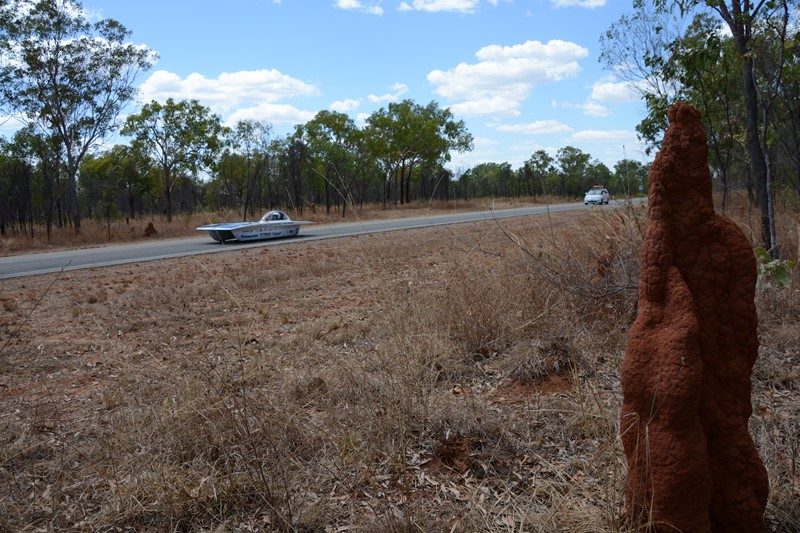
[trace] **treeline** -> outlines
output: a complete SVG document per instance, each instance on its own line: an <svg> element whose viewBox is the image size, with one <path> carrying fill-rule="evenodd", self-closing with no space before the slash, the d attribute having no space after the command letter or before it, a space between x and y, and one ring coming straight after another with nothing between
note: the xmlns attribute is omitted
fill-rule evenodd
<svg viewBox="0 0 800 533"><path fill-rule="evenodd" d="M639 195L646 191L648 165L632 159L623 159L617 162L612 171L603 163L593 159L591 155L575 147L568 146L558 150L554 158L544 150L538 150L516 170L508 163L480 163L457 177L454 183L454 197L463 199L487 197L514 197L543 195L574 198L581 197L587 190L596 185L601 185L609 189L612 195L623 197Z"/></svg>
<svg viewBox="0 0 800 533"><path fill-rule="evenodd" d="M612 170L575 147L564 147L553 157L541 149L516 170L508 163L483 163L457 175L444 166L451 150L468 150L473 140L463 124L433 102L424 107L407 99L374 112L360 128L345 114L325 110L287 136L274 138L269 123L243 120L231 129L222 125L221 119L196 101L168 101L163 104L151 101L139 113L129 116L121 130L132 142L83 157L77 176L77 197L80 216L106 221L207 210L238 210L243 220L273 208L291 208L301 213L310 207L347 216L348 209L361 207L366 202L396 205L423 199L467 199L495 196L512 197L546 195L578 197L594 184L603 184L616 194L637 194L645 189L646 166L634 160L621 160ZM68 179L58 153L59 143L28 128L19 131L11 141L0 141L0 230L33 231L39 225L47 230L74 225L68 209Z"/></svg>
<svg viewBox="0 0 800 533"><path fill-rule="evenodd" d="M767 249L777 252L774 202L777 194L800 196L800 30L797 0L776 0L752 2L748 0L701 1L697 0L634 0L632 12L621 17L603 36L601 60L608 69L623 77L647 104L648 113L637 127L640 137L647 141L652 149L657 148L666 125L666 109L676 100L689 101L702 113L709 141L711 167L725 208L731 189L745 188L760 211L762 240Z"/></svg>

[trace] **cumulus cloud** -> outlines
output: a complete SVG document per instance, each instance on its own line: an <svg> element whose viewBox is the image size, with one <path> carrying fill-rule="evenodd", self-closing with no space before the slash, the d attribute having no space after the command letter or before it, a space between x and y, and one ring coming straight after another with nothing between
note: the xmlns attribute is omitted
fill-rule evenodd
<svg viewBox="0 0 800 533"><path fill-rule="evenodd" d="M479 149L491 147L500 144L500 141L494 140L496 139L492 139L485 137L475 136L473 142L474 149Z"/></svg>
<svg viewBox="0 0 800 533"><path fill-rule="evenodd" d="M291 105L285 104L262 103L256 106L243 108L237 110L230 115L225 123L232 126L241 120L251 120L264 121L274 124L298 124L307 122L315 117L315 112L299 109Z"/></svg>
<svg viewBox="0 0 800 533"><path fill-rule="evenodd" d="M156 100L162 102L171 97L175 99L196 99L222 113L235 108L263 103L273 103L279 100L290 97L314 95L319 92L316 87L273 69L272 70L241 71L221 74L216 78L208 78L198 73L192 73L184 79L174 73L163 70L155 71L140 87L140 98L144 101Z"/></svg>
<svg viewBox="0 0 800 533"><path fill-rule="evenodd" d="M357 109L361 104L361 100L351 99L345 99L332 102L329 107L332 110L341 113L346 113L353 110Z"/></svg>
<svg viewBox="0 0 800 533"><path fill-rule="evenodd" d="M294 124L306 122L314 117L314 112L303 110L291 105L278 102L292 97L317 95L319 91L317 87L282 73L274 69L259 70L224 73L215 78L210 78L198 73L193 73L184 78L174 73L164 70L155 71L140 87L139 97L143 101L156 100L162 102L169 98L180 99L196 99L224 117L227 124L232 125L240 120L249 119L266 121L276 124Z"/></svg>
<svg viewBox="0 0 800 533"><path fill-rule="evenodd" d="M338 8L344 10L356 10L380 16L383 14L383 10L379 3L366 3L359 0L336 0L333 5Z"/></svg>
<svg viewBox="0 0 800 533"><path fill-rule="evenodd" d="M452 12L473 13L479 4L479 0L413 0L411 3L403 2L397 7L401 11ZM496 5L496 0L490 1L491 5Z"/></svg>
<svg viewBox="0 0 800 533"><path fill-rule="evenodd" d="M584 141L588 142L597 141L616 141L634 139L636 138L635 134L626 130L582 130L572 134L571 138L576 141Z"/></svg>
<svg viewBox="0 0 800 533"><path fill-rule="evenodd" d="M633 87L627 82L618 82L611 80L605 79L596 81L593 85L590 99L597 101L607 101L613 103L621 103L636 100L638 97Z"/></svg>
<svg viewBox="0 0 800 533"><path fill-rule="evenodd" d="M579 7L592 9L604 6L607 0L551 0L551 4L552 4L556 7Z"/></svg>
<svg viewBox="0 0 800 533"><path fill-rule="evenodd" d="M587 49L574 43L560 40L552 40L545 43L531 41L511 46L489 45L476 52L477 63L461 63L448 70L434 70L427 75L428 81L436 87L435 92L441 96L455 102L450 108L455 112L465 115L485 115L492 114L519 115L519 108L534 86L557 81L574 76L582 69L577 61L589 55Z"/></svg>
<svg viewBox="0 0 800 533"><path fill-rule="evenodd" d="M369 94L368 96L369 102L376 103L393 102L399 100L402 95L408 92L409 89L407 85L402 83L395 83L389 88L390 92L380 95Z"/></svg>
<svg viewBox="0 0 800 533"><path fill-rule="evenodd" d="M563 101L554 101L551 103L551 107L565 109L580 109L586 115L596 117L606 117L610 115L610 111L604 106L590 99L582 104Z"/></svg>
<svg viewBox="0 0 800 533"><path fill-rule="evenodd" d="M556 120L549 119L536 121L530 123L508 124L500 124L493 127L498 131L512 133L537 134L549 134L573 131L569 126Z"/></svg>

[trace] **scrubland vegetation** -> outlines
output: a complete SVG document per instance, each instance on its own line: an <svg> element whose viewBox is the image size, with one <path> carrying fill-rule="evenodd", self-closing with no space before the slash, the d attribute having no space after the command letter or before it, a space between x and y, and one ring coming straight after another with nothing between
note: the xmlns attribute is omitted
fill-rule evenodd
<svg viewBox="0 0 800 533"><path fill-rule="evenodd" d="M121 528L328 531L629 531L623 520L624 461L618 440L619 368L628 327L635 315L639 244L646 223L641 209L595 211L359 237L334 242L262 248L233 254L75 272L5 282L1 300L0 530ZM794 270L789 288L771 287L757 293L762 351L754 372L752 433L769 471L771 492L766 521L773 532L800 529L799 423L797 397L800 381L800 279ZM781 212L784 257L795 257L798 244L797 212ZM728 211L755 241L759 232L744 204L736 202Z"/></svg>

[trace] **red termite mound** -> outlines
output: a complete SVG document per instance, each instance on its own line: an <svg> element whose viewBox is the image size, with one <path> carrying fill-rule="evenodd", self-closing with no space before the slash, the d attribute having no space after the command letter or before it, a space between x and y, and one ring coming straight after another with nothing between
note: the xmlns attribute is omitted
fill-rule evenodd
<svg viewBox="0 0 800 533"><path fill-rule="evenodd" d="M754 301L756 266L750 242L733 222L714 213L706 139L698 111L680 102L669 110L669 128L649 173L648 208L649 221L643 246L637 317L630 331L622 371L621 437L629 468L626 493L629 518L658 531L764 531L763 516L768 494L768 477L747 428L751 410L751 371L758 352L757 319Z"/></svg>

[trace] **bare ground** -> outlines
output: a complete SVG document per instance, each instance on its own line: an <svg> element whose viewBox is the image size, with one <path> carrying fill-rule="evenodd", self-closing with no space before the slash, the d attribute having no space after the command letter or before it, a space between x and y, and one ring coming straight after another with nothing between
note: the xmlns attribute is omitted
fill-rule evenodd
<svg viewBox="0 0 800 533"><path fill-rule="evenodd" d="M622 496L624 464L617 435L620 398L618 372L627 330L634 316L642 212L592 212L420 230L11 280L0 287L0 530L188 529L338 531L626 531ZM800 530L800 408L800 279L795 271L792 288L759 293L761 355L754 372L752 432L770 473L769 529L776 531Z"/></svg>

